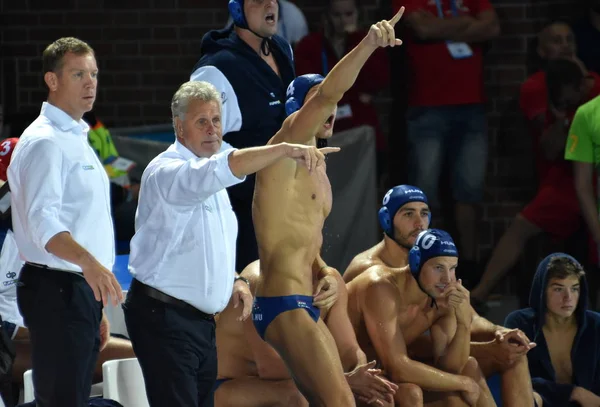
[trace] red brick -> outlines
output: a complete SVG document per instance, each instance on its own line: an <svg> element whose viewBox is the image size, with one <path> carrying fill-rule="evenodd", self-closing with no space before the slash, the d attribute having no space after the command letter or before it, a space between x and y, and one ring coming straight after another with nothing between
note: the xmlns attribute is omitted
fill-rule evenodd
<svg viewBox="0 0 600 407"><path fill-rule="evenodd" d="M24 28L3 28L0 32L0 42L4 44L9 43L20 43L29 41L28 34L28 30Z"/></svg>
<svg viewBox="0 0 600 407"><path fill-rule="evenodd" d="M157 40L178 40L178 27L170 26L166 27L162 26L157 26L152 29L152 39Z"/></svg>
<svg viewBox="0 0 600 407"><path fill-rule="evenodd" d="M140 117L142 111L141 107L139 103L134 103L132 104L119 104L117 107L117 115L122 118L125 117L133 118Z"/></svg>
<svg viewBox="0 0 600 407"><path fill-rule="evenodd" d="M151 42L147 43L141 43L140 53L143 55L162 56L168 55L169 56L176 55L180 54L180 42Z"/></svg>
<svg viewBox="0 0 600 407"><path fill-rule="evenodd" d="M53 12L48 11L39 13L39 25L44 26L59 26L64 25L66 17L69 13L59 12ZM78 21L73 24L81 24L83 21Z"/></svg>
<svg viewBox="0 0 600 407"><path fill-rule="evenodd" d="M140 17L140 12L130 12L120 11L111 13L110 20L114 26L130 25L138 25Z"/></svg>
<svg viewBox="0 0 600 407"><path fill-rule="evenodd" d="M112 27L104 27L102 30L102 38L109 41L116 40L132 41L133 40L138 41L147 40L152 38L152 28L143 26L142 27L136 26L114 26Z"/></svg>
<svg viewBox="0 0 600 407"><path fill-rule="evenodd" d="M114 43L114 52L116 56L123 56L125 57L139 55L139 42L135 41L130 42L120 42Z"/></svg>
<svg viewBox="0 0 600 407"><path fill-rule="evenodd" d="M142 13L140 17L140 21L142 25L154 26L159 25L177 25L186 24L186 13L182 11L169 10L171 11L154 11Z"/></svg>
<svg viewBox="0 0 600 407"><path fill-rule="evenodd" d="M514 21L521 20L526 18L527 9L526 5L500 5L495 7L496 12L500 20L504 22L508 20Z"/></svg>

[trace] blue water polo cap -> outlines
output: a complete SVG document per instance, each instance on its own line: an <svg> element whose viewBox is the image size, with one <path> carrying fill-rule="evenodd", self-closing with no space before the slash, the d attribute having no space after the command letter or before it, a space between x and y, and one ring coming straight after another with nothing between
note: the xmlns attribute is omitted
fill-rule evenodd
<svg viewBox="0 0 600 407"><path fill-rule="evenodd" d="M422 202L428 205L428 201L424 192L420 189L414 186L408 185L399 185L389 190L385 195L382 201L382 206L379 212L379 221L382 228L387 235L393 239L394 239L393 233L394 235L393 219L398 210L404 205L410 202ZM431 214L429 214L429 220L431 223Z"/></svg>
<svg viewBox="0 0 600 407"><path fill-rule="evenodd" d="M300 109L304 103L307 94L312 87L321 83L324 79L324 77L318 74L305 74L294 79L289 85L287 89L286 96L287 100L285 105L286 115L288 116Z"/></svg>
<svg viewBox="0 0 600 407"><path fill-rule="evenodd" d="M245 16L243 7L244 5L244 0L229 0L228 5L229 12L235 25L239 27L244 29L248 29L248 25Z"/></svg>
<svg viewBox="0 0 600 407"><path fill-rule="evenodd" d="M409 266L411 272L417 281L422 267L429 259L437 257L449 256L450 257L458 257L458 253L457 248L450 234L442 230L436 229L428 229L420 233L417 238L413 247L409 252Z"/></svg>

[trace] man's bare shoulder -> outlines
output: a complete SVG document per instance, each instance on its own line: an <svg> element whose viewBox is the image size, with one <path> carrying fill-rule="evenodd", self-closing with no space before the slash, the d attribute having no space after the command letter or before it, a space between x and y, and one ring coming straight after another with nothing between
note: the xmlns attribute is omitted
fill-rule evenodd
<svg viewBox="0 0 600 407"><path fill-rule="evenodd" d="M379 301L383 300L396 302L398 295L398 291L403 284L396 274L398 270L393 270L386 266L380 264L376 264L369 267L350 284L350 286L355 286L357 291L362 297L364 303L371 301Z"/></svg>
<svg viewBox="0 0 600 407"><path fill-rule="evenodd" d="M358 254L354 257L344 273L343 276L345 282L348 283L354 279L365 271L374 266L384 264L379 256L379 244L378 244Z"/></svg>
<svg viewBox="0 0 600 407"><path fill-rule="evenodd" d="M297 129L293 128L293 119L298 112L294 112L284 120L281 127L270 140L267 144L276 144L286 142L297 144L303 144L293 138Z"/></svg>

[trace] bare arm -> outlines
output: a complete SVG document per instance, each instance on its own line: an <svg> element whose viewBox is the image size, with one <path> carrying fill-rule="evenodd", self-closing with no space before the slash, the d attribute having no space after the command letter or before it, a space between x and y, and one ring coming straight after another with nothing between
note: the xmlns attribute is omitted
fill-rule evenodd
<svg viewBox="0 0 600 407"><path fill-rule="evenodd" d="M469 387L466 378L458 375L451 374L412 360L407 355L407 351L402 331L399 325L398 314L396 307L396 289L388 281L375 281L366 290L363 308L364 318L369 336L379 358L383 364L385 370L392 381L396 383L413 383L421 387L425 390L438 391L464 391Z"/></svg>
<svg viewBox="0 0 600 407"><path fill-rule="evenodd" d="M301 109L287 118L282 128L275 137L275 141L286 141L304 144L312 142L318 129L323 125L345 93L350 89L356 80L360 71L367 60L379 46L400 45L400 41L395 38L394 26L400 19L404 10L403 6L398 13L389 21L385 21L372 25L366 37L352 50L338 62L320 85L314 95L305 101Z"/></svg>
<svg viewBox="0 0 600 407"><path fill-rule="evenodd" d="M482 42L497 36L500 30L499 24L496 13L492 10L487 10L477 15L475 18L468 16L461 16L447 19L443 19L424 11L417 11L412 13L406 17L406 21L420 40L427 41L441 41L446 40L472 42Z"/></svg>
<svg viewBox="0 0 600 407"><path fill-rule="evenodd" d="M594 171L592 163L574 161L573 163L575 183L575 188L586 223L594 240L597 244L600 243L600 225L593 187L593 175Z"/></svg>
<svg viewBox="0 0 600 407"><path fill-rule="evenodd" d="M425 41L448 40L466 30L469 25L473 23L473 18L468 16L463 16L455 18L446 19L442 19L426 11L418 10L406 16L407 23L419 40Z"/></svg>
<svg viewBox="0 0 600 407"><path fill-rule="evenodd" d="M568 134L568 123L567 123L564 115L560 114L556 117L556 121L548 128L543 131L540 141L542 151L546 159L553 160L564 157L565 146Z"/></svg>
<svg viewBox="0 0 600 407"><path fill-rule="evenodd" d="M431 327L431 334L433 343L434 357L436 366L445 371L452 373L459 374L462 370L468 359L470 351L470 331L468 326L461 323L457 324L453 311L439 321ZM452 334L453 329L455 331L453 336Z"/></svg>
<svg viewBox="0 0 600 407"><path fill-rule="evenodd" d="M232 172L236 177L241 178L247 175L255 173L269 166L284 157L288 157L288 150L292 147L286 143L235 150L229 156L229 166Z"/></svg>
<svg viewBox="0 0 600 407"><path fill-rule="evenodd" d="M487 342L495 340L495 334L497 330L501 329L501 327L478 315L476 311L471 307L473 318L471 325L471 337L472 345L474 341L475 342Z"/></svg>
<svg viewBox="0 0 600 407"><path fill-rule="evenodd" d="M85 279L94 293L96 301L101 301L105 307L108 303L109 295L114 306L122 301L123 297L122 290L112 271L107 269L85 249L74 240L69 232L60 232L50 238L46 244L45 249L50 253L56 256L81 267Z"/></svg>
<svg viewBox="0 0 600 407"><path fill-rule="evenodd" d="M472 23L467 26L466 30L460 32L455 36L453 36L449 39L456 41L472 42L473 43L487 41L496 37L500 34L500 24L496 12L492 9L481 12L477 15Z"/></svg>
<svg viewBox="0 0 600 407"><path fill-rule="evenodd" d="M75 241L69 232L61 232L51 237L44 248L50 253L62 259L79 266L84 270L93 267L103 267L89 252Z"/></svg>
<svg viewBox="0 0 600 407"><path fill-rule="evenodd" d="M348 305L348 293L343 280L340 274L336 272L333 276L338 282L338 299L329 312L327 319L326 324L335 341L341 360L345 372L351 371L358 366L366 363L367 361L365 353L359 347L354 330L350 322L347 309Z"/></svg>
<svg viewBox="0 0 600 407"><path fill-rule="evenodd" d="M449 284L443 295L447 301L447 314L441 319L440 323L433 326L431 331L432 335L435 361L443 370L458 374L462 371L468 360L470 351L470 331L473 318L472 308L469 300L470 294L466 288L462 286L462 281L458 280Z"/></svg>

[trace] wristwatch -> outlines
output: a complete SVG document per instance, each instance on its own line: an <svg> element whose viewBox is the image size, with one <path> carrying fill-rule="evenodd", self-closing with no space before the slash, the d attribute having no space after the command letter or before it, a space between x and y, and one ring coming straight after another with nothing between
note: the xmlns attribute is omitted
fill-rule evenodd
<svg viewBox="0 0 600 407"><path fill-rule="evenodd" d="M244 277L240 276L236 276L234 280L234 283L238 281L239 280L243 281L244 282L249 286L250 286L249 280Z"/></svg>

